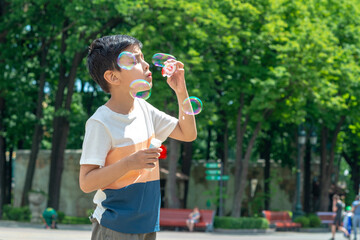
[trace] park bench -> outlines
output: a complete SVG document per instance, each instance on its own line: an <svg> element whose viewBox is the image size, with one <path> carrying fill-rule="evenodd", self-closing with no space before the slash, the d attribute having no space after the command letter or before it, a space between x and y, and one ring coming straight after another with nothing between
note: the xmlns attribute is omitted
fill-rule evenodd
<svg viewBox="0 0 360 240"><path fill-rule="evenodd" d="M160 211L160 227L173 227L177 230L181 227L187 227L186 224L186 219L187 221L189 215L192 211L192 209L179 209L161 208ZM199 222L194 225L194 229L203 228L206 232L213 231L213 225L215 214L216 213L212 210L199 210L201 215Z"/></svg>
<svg viewBox="0 0 360 240"><path fill-rule="evenodd" d="M268 221L270 225L271 226L273 226L277 229L275 230L280 230L297 229L301 227L301 225L302 224L293 222L288 212L286 211L272 211L264 210L262 212L264 216Z"/></svg>
<svg viewBox="0 0 360 240"><path fill-rule="evenodd" d="M329 225L333 224L336 214L335 212L316 212L316 215L320 218L321 224L325 224Z"/></svg>

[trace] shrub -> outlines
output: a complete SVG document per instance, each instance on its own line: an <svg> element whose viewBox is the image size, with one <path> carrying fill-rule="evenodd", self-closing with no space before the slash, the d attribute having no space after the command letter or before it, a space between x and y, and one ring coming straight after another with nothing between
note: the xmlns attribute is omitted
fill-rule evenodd
<svg viewBox="0 0 360 240"><path fill-rule="evenodd" d="M68 216L64 216L64 217L61 222L59 221L60 223L67 224L89 224L91 223L88 217L84 217Z"/></svg>
<svg viewBox="0 0 360 240"><path fill-rule="evenodd" d="M30 207L13 207L10 205L4 205L3 210L3 219L5 220L24 221L30 221L31 217L31 212L29 208Z"/></svg>
<svg viewBox="0 0 360 240"><path fill-rule="evenodd" d="M309 226L315 228L320 227L321 223L321 222L320 218L316 215L311 215L308 217L309 221Z"/></svg>
<svg viewBox="0 0 360 240"><path fill-rule="evenodd" d="M229 229L267 229L268 227L268 221L264 218L251 218L243 217L239 218L229 217L215 217L214 223L214 227L216 228Z"/></svg>
<svg viewBox="0 0 360 240"><path fill-rule="evenodd" d="M60 211L57 211L57 216L58 214L57 220L59 223L63 223L65 217L65 213Z"/></svg>
<svg viewBox="0 0 360 240"><path fill-rule="evenodd" d="M294 222L299 223L300 223L303 228L306 228L310 226L310 220L305 216L299 216L301 217L296 217L294 221Z"/></svg>

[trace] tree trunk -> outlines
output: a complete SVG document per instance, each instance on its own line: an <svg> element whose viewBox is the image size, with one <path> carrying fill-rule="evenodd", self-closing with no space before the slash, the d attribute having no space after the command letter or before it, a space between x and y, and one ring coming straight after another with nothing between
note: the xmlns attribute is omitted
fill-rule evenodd
<svg viewBox="0 0 360 240"><path fill-rule="evenodd" d="M320 211L329 211L330 207L329 202L330 202L329 195L329 191L331 184L331 176L333 172L334 166L334 161L337 138L340 131L341 127L345 120L345 116L342 116L337 124L332 136L330 148L330 152L327 151L327 141L329 129L327 127L323 126L321 134L321 167L320 194Z"/></svg>
<svg viewBox="0 0 360 240"><path fill-rule="evenodd" d="M69 116L77 69L82 60L86 56L86 51L75 52L68 77L65 77L65 64L63 61L60 66L59 86L56 94L55 105L55 116L53 122L54 133L53 134L52 143L51 160L48 192L49 196L48 201L48 206L58 210L59 206L61 182L62 170L63 172L64 153L66 148L68 132L69 132L69 123L68 116ZM64 31L62 37L61 52L63 56L67 48L66 47L67 31ZM64 111L66 115L58 113L60 110ZM67 21L65 21L63 26L67 26ZM66 99L65 96L66 91L67 92Z"/></svg>
<svg viewBox="0 0 360 240"><path fill-rule="evenodd" d="M206 158L206 161L209 161L210 159L211 148L212 134L212 128L209 124L208 126L208 130L207 143Z"/></svg>
<svg viewBox="0 0 360 240"><path fill-rule="evenodd" d="M33 135L32 140L31 150L28 164L23 191L22 193L21 206L25 206L28 205L28 198L27 196L32 187L32 184L35 171L36 161L43 136L43 126L41 120L43 117L43 105L42 105L44 98L44 90L46 77L46 73L44 70L47 64L46 65L47 48L44 44L45 44L45 39L42 40L43 44L40 60L40 66L43 71L41 72L39 80L38 95L37 99L36 114L36 120L35 127Z"/></svg>
<svg viewBox="0 0 360 240"><path fill-rule="evenodd" d="M183 159L182 168L182 172L186 175L190 177L191 172L192 156L192 147L193 143L191 142L185 142L183 143L184 149L182 159ZM184 202L182 207L185 208L187 208L187 200L188 190L189 180L186 180L184 184L185 184L184 189Z"/></svg>
<svg viewBox="0 0 360 240"><path fill-rule="evenodd" d="M311 211L311 146L309 142L310 141L306 141L306 149L304 165L304 196L303 200L304 204L304 212L306 213L310 213Z"/></svg>
<svg viewBox="0 0 360 240"><path fill-rule="evenodd" d="M168 168L169 174L168 172L167 179L165 189L166 189L165 196L165 206L168 208L179 208L180 204L179 200L177 196L176 175L177 169L177 163L179 158L180 142L177 142L179 141L173 139L169 139L169 149Z"/></svg>
<svg viewBox="0 0 360 240"><path fill-rule="evenodd" d="M63 31L61 41L61 57L59 69L59 79L58 88L56 93L55 104L55 116L53 120L53 128L54 130L52 138L51 160L50 165L49 183L48 190L48 199L47 206L59 210L59 202L61 182L61 176L63 169L63 157L66 144L63 147L64 142L63 138L63 131L68 131L68 128L62 128L69 124L64 116L60 115L59 110L61 110L63 106L63 101L66 87L68 84L68 78L66 78L66 64L64 56L67 48L66 41L68 37L68 31ZM65 19L64 24L63 23L64 29L68 24L68 19Z"/></svg>
<svg viewBox="0 0 360 240"><path fill-rule="evenodd" d="M6 160L6 140L2 133L1 135L0 133L0 219L2 219L3 211L3 206L6 201L5 199L6 187L5 172ZM4 122L3 121L5 117L5 99L2 94L4 93L0 90L0 132L5 132ZM0 16L3 17L7 13L8 9L8 1L0 1ZM8 29L3 29L0 33L0 43L5 43L7 39ZM2 67L1 72L2 76L1 77L1 81L4 81L4 70ZM5 61L1 60L0 61L2 63Z"/></svg>
<svg viewBox="0 0 360 240"><path fill-rule="evenodd" d="M270 162L271 146L272 142L270 141L271 137L268 133L267 135L263 140L261 146L261 150L260 155L261 153L261 158L265 160L264 175L264 192L265 196L264 201L264 208L265 210L269 210L270 204L270 198L271 194L270 189L270 180L271 182L270 174L271 166Z"/></svg>
<svg viewBox="0 0 360 240"><path fill-rule="evenodd" d="M240 106L238 110L236 129L236 149L235 170L235 174L234 179L235 177L234 186L234 193L232 212L232 216L240 216L241 210L241 206L239 197L239 191L241 183L240 181L241 171L242 156L243 146L243 137L246 126L247 123L242 124L242 109L244 105L244 94L242 93L240 97Z"/></svg>
<svg viewBox="0 0 360 240"><path fill-rule="evenodd" d="M224 174L227 174L228 157L229 145L228 137L229 139L228 130L228 123L226 120L225 131L223 138L223 143L224 141L223 148L224 150L223 155L223 159L222 157L224 169Z"/></svg>
<svg viewBox="0 0 360 240"><path fill-rule="evenodd" d="M66 148L68 132L69 132L69 125L68 114L64 116L55 116L53 124L54 128L53 138L52 142L51 161L50 173L48 206L50 206L57 210L59 207L60 192L62 171L63 171L64 153ZM80 52L76 52L73 59L72 68L69 75L67 82L67 95L65 103L64 109L67 113L70 113L71 101L73 93L77 67L78 67L82 59L84 54ZM57 98L62 99L65 93L65 88L61 89L59 87L57 94ZM56 108L55 112L61 109L60 108Z"/></svg>
<svg viewBox="0 0 360 240"><path fill-rule="evenodd" d="M248 144L244 158L240 161L240 166L239 170L241 170L236 174L240 175L235 178L239 179L239 182L236 182L235 185L236 186L235 190L232 216L235 217L240 217L241 215L241 209L244 191L246 186L248 170L248 166L251 155L252 150L255 143L255 141L260 131L262 124L262 122L258 122L254 130L253 134Z"/></svg>
<svg viewBox="0 0 360 240"><path fill-rule="evenodd" d="M359 155L357 155L355 159L357 160L353 162L350 166L351 166L351 179L353 183L353 190L356 195L359 195L360 179L360 172L359 161L360 163Z"/></svg>
<svg viewBox="0 0 360 240"><path fill-rule="evenodd" d="M2 217L3 211L3 207L5 200L5 182L6 184L5 178L5 174L6 156L5 141L6 141L2 134L1 136L0 134L0 220ZM0 132L5 132L3 124L5 105L5 99L1 97L0 98Z"/></svg>
<svg viewBox="0 0 360 240"><path fill-rule="evenodd" d="M327 149L327 143L328 129L324 126L322 130L321 153L321 164L322 168L321 170L320 191L320 205L319 210L322 211L330 211L329 204L329 191L331 183L331 177L332 169L330 169L330 161Z"/></svg>
<svg viewBox="0 0 360 240"><path fill-rule="evenodd" d="M261 129L262 122L258 122L256 125L252 135L247 145L246 151L244 157L242 156L243 152L243 145L244 137L249 119L249 115L246 115L243 125L242 122L242 111L244 104L244 92L240 96L240 106L238 110L237 118L236 133L236 150L235 171L234 194L232 210L232 217L241 217L241 208L243 197L244 191L246 186L248 169L248 163L250 159L253 147L254 147L255 141ZM263 109L263 116L264 120L268 118L272 114L273 110Z"/></svg>
<svg viewBox="0 0 360 240"><path fill-rule="evenodd" d="M349 154L344 151L343 150L342 155L350 167L351 179L353 183L353 189L352 189L357 196L358 194L360 182L360 168L359 164L360 160L360 152L356 151L356 146L353 145L351 149L354 150L349 153Z"/></svg>

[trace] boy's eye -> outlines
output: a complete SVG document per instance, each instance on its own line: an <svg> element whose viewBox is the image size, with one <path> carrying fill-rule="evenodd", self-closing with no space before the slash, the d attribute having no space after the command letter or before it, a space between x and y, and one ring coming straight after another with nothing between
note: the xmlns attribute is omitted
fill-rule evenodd
<svg viewBox="0 0 360 240"><path fill-rule="evenodd" d="M139 55L135 57L135 64L136 64L141 62L141 57Z"/></svg>

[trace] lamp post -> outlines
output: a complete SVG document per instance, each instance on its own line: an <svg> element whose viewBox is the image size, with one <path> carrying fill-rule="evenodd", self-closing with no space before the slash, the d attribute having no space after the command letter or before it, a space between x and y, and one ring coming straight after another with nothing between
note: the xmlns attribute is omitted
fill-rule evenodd
<svg viewBox="0 0 360 240"><path fill-rule="evenodd" d="M314 146L317 144L317 135L314 129L311 133L310 138L310 143L313 147Z"/></svg>
<svg viewBox="0 0 360 240"><path fill-rule="evenodd" d="M293 215L294 220L296 217L304 215L302 208L300 195L301 195L301 150L302 146L305 144L306 140L306 134L305 130L301 129L299 129L298 142L298 152L297 163L296 182L296 200L295 211Z"/></svg>

